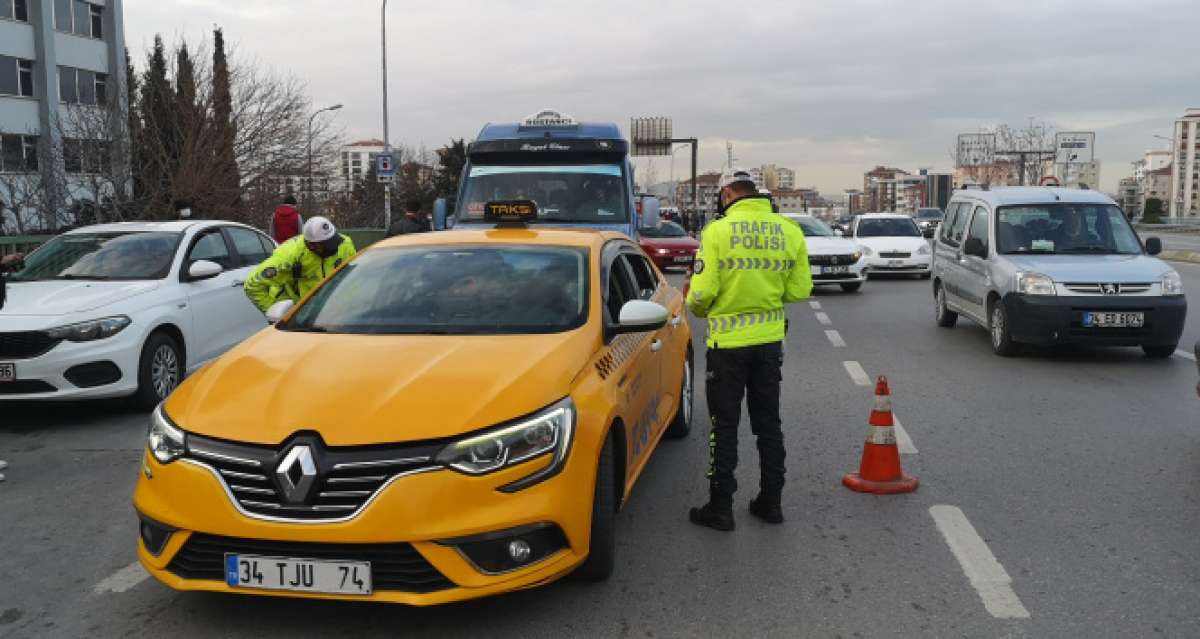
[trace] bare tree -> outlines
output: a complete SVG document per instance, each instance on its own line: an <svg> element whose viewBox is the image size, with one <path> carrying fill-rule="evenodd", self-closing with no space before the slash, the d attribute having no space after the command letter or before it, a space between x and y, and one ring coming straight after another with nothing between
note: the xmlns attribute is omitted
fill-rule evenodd
<svg viewBox="0 0 1200 639"><path fill-rule="evenodd" d="M1030 117L1028 124L1022 127L1013 127L1005 123L979 129L979 134L995 135L996 140L996 158L992 164L977 166L958 166L957 171L960 179L981 183L1006 185L1035 184L1052 168L1056 130L1053 125ZM950 150L951 158L958 162L956 147Z"/></svg>

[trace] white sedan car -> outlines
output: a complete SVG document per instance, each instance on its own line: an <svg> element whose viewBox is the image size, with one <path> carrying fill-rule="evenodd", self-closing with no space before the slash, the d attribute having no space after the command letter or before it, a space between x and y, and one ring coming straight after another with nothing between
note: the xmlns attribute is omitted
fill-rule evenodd
<svg viewBox="0 0 1200 639"><path fill-rule="evenodd" d="M932 253L930 245L912 218L906 215L877 213L857 216L850 226L850 236L864 250L870 274L886 273L915 274L924 279L931 277Z"/></svg>
<svg viewBox="0 0 1200 639"><path fill-rule="evenodd" d="M812 216L795 214L785 214L786 217L800 226L805 236L812 276L813 285L840 285L845 292L854 292L859 290L867 278L867 264L861 248L853 241L840 237L826 224Z"/></svg>
<svg viewBox="0 0 1200 639"><path fill-rule="evenodd" d="M23 269L8 276L7 301L0 311L0 400L65 400L132 396L137 405L151 408L168 395L184 377L267 325L264 317L245 296L242 286L250 271L274 250L276 242L251 227L214 220L156 223L121 223L85 227L56 237L26 257Z"/></svg>

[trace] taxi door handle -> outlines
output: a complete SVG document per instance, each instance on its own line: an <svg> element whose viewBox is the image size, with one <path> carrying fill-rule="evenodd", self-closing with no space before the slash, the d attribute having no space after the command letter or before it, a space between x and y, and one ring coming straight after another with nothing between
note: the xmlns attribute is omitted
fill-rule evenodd
<svg viewBox="0 0 1200 639"><path fill-rule="evenodd" d="M682 317L679 315L674 315L670 321L670 325L673 329L679 327L682 323Z"/></svg>
<svg viewBox="0 0 1200 639"><path fill-rule="evenodd" d="M657 339L652 342L650 346L651 352L656 353L662 349L663 345L663 341L661 339Z"/></svg>
<svg viewBox="0 0 1200 639"><path fill-rule="evenodd" d="M245 281L243 280L237 280L233 282L232 287L237 288L244 287Z"/></svg>

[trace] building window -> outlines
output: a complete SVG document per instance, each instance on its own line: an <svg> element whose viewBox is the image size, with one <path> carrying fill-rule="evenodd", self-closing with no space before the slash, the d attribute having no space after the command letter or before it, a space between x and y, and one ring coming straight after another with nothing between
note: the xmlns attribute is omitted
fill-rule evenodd
<svg viewBox="0 0 1200 639"><path fill-rule="evenodd" d="M103 173L107 171L109 164L110 145L107 141L99 140L84 140L64 138L63 143L63 151L65 171L69 174L92 174Z"/></svg>
<svg viewBox="0 0 1200 639"><path fill-rule="evenodd" d="M60 101L69 104L103 105L107 104L107 75L90 71L68 67L59 67Z"/></svg>
<svg viewBox="0 0 1200 639"><path fill-rule="evenodd" d="M97 73L95 76L95 89L96 103L99 105L107 105L107 86L108 78L106 74Z"/></svg>
<svg viewBox="0 0 1200 639"><path fill-rule="evenodd" d="M26 22L28 21L27 0L0 0L0 18L9 19Z"/></svg>
<svg viewBox="0 0 1200 639"><path fill-rule="evenodd" d="M55 28L60 32L95 38L103 38L103 7L91 4L82 0L55 0Z"/></svg>
<svg viewBox="0 0 1200 639"><path fill-rule="evenodd" d="M34 172L38 170L38 155L37 150L38 136L16 135L1 135L0 140L0 172Z"/></svg>
<svg viewBox="0 0 1200 639"><path fill-rule="evenodd" d="M0 56L0 94L30 97L34 97L33 74L33 61L6 56Z"/></svg>

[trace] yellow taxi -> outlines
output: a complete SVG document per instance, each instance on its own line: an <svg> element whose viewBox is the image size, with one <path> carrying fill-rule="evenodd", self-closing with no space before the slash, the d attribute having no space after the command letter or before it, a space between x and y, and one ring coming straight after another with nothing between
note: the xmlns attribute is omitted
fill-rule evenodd
<svg viewBox="0 0 1200 639"><path fill-rule="evenodd" d="M427 606L543 585L571 573L591 581L608 577L615 563L614 518L662 437L685 437L692 421L693 351L682 296L625 235L595 230L556 230L515 227L408 235L374 245L332 275L325 283L269 327L187 380L153 414L133 503L140 519L139 559L150 574L174 589L315 598L371 600Z"/></svg>

